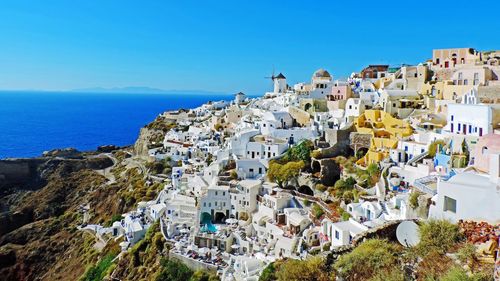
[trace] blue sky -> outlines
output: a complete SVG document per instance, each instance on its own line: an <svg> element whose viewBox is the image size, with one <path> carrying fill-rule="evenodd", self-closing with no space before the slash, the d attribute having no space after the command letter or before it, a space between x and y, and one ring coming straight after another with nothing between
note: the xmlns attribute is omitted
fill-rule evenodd
<svg viewBox="0 0 500 281"><path fill-rule="evenodd" d="M336 77L344 77L368 64L379 63L395 64L420 62L431 57L433 48L461 47L474 47L480 50L500 49L500 20L493 14L500 9L500 1L332 1L125 1L98 0L76 1L36 1L11 0L2 2L0 9L0 89L35 89L58 90L93 87L145 86L166 89L188 90L199 89L210 91L258 93L270 88L270 82L263 79L274 69L284 73L291 83L309 80L313 71L323 66Z"/></svg>

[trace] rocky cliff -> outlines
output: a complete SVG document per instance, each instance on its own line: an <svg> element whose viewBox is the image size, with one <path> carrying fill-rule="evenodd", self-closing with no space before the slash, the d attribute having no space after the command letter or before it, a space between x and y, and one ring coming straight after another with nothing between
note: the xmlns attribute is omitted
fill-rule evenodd
<svg viewBox="0 0 500 281"><path fill-rule="evenodd" d="M91 222L106 222L114 215L124 213L126 205L120 201L118 193L130 186L126 182L118 180L112 184L99 172L115 164L111 158L103 155L84 155L79 158L45 157L29 159L0 160L0 205L2 209L0 216L0 274L2 280L76 280L84 273L85 265L94 263L98 257L93 247L95 238L90 234L77 230L77 226L82 222L82 205L93 206L94 213L91 218Z"/></svg>

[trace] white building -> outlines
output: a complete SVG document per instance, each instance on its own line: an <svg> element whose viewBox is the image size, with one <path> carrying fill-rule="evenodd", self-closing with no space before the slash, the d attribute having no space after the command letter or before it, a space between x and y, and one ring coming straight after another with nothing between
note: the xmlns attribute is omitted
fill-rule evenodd
<svg viewBox="0 0 500 281"><path fill-rule="evenodd" d="M327 95L331 93L332 91L332 86L333 88L334 84L332 81L332 77L329 72L323 69L317 69L319 70L315 71L312 77L311 82L312 87L310 94L309 92L309 97L315 99L325 99Z"/></svg>
<svg viewBox="0 0 500 281"><path fill-rule="evenodd" d="M232 188L230 191L231 209L231 214L235 215L238 220L242 211L248 215L256 211L257 207L257 196L261 187L262 187L262 182L259 180L242 180L237 184L236 188Z"/></svg>
<svg viewBox="0 0 500 281"><path fill-rule="evenodd" d="M494 167L490 171L490 175L481 174L471 171L456 174L446 181L438 181L437 186L437 194L432 199L433 203L430 208L429 213L429 218L446 219L456 222L461 219L466 220L486 221L495 224L500 222L500 154L494 154L490 156L490 167Z"/></svg>
<svg viewBox="0 0 500 281"><path fill-rule="evenodd" d="M429 144L425 143L422 143L414 141L399 141L396 149L390 149L390 158L393 162L398 163L405 163L409 160L426 152L428 149Z"/></svg>
<svg viewBox="0 0 500 281"><path fill-rule="evenodd" d="M447 125L442 129L449 133L455 134L468 135L480 137L493 132L495 128L498 128L500 120L500 105L494 104L492 105L468 103L458 104L452 103L448 104L447 117Z"/></svg>
<svg viewBox="0 0 500 281"><path fill-rule="evenodd" d="M229 186L210 186L207 190L205 194L200 198L200 214L207 213L211 215L212 222L222 223L229 217L231 209L231 200L229 194Z"/></svg>
<svg viewBox="0 0 500 281"><path fill-rule="evenodd" d="M255 179L260 178L264 176L268 168L268 164L267 160L259 159L237 159L236 162L236 169L239 178L248 179Z"/></svg>
<svg viewBox="0 0 500 281"><path fill-rule="evenodd" d="M349 245L354 237L368 230L368 227L365 226L350 218L348 221L332 222L328 219L324 219L321 224L321 236L323 237L323 241L331 241L331 248Z"/></svg>
<svg viewBox="0 0 500 281"><path fill-rule="evenodd" d="M356 90L356 91L360 98L366 106L372 107L378 103L379 101L379 96L380 96L372 82L368 80L365 80L361 81L359 86Z"/></svg>

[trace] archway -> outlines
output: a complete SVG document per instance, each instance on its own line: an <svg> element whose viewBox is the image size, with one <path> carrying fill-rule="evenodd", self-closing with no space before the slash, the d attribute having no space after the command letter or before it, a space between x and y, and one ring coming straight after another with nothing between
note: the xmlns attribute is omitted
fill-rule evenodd
<svg viewBox="0 0 500 281"><path fill-rule="evenodd" d="M221 212L216 212L215 215L215 223L221 223L225 222L226 218L225 214Z"/></svg>
<svg viewBox="0 0 500 281"><path fill-rule="evenodd" d="M209 224L211 223L212 219L212 217L210 213L204 212L203 212L200 217L200 222L202 225Z"/></svg>
<svg viewBox="0 0 500 281"><path fill-rule="evenodd" d="M355 155L357 159L360 159L364 157L368 151L368 148L362 147L361 147L356 151L356 155Z"/></svg>
<svg viewBox="0 0 500 281"><path fill-rule="evenodd" d="M308 186L307 185L303 185L299 187L298 192L304 194L308 195L313 196L314 194L313 190Z"/></svg>
<svg viewBox="0 0 500 281"><path fill-rule="evenodd" d="M313 173L316 173L321 171L321 165L319 161L315 160L313 160L311 164Z"/></svg>
<svg viewBox="0 0 500 281"><path fill-rule="evenodd" d="M305 112L306 111L309 111L312 106L312 104L308 103L306 103L304 107Z"/></svg>

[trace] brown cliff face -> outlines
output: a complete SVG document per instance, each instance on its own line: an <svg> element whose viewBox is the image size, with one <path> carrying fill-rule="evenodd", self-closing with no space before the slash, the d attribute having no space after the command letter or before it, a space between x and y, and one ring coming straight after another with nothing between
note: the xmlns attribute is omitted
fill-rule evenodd
<svg viewBox="0 0 500 281"><path fill-rule="evenodd" d="M141 128L139 136L134 145L134 153L138 156L147 157L149 149L153 147L157 147L162 145L165 134L167 132L171 129L177 126L175 122L167 120L160 116L146 126Z"/></svg>
<svg viewBox="0 0 500 281"><path fill-rule="evenodd" d="M17 167L24 166L29 168L20 170L24 176L24 180L14 173L9 173L9 177L4 176L1 188L0 202L2 202L2 213L0 213L0 275L3 280L76 280L82 275L87 264L95 262L97 256L93 251L93 236L77 230L77 226L82 222L81 205L100 206L92 218L92 223L109 221L113 215L124 213L124 205L120 203L117 193L124 186L119 184L108 185L104 177L92 169L108 167L114 163L108 158L91 157L84 159L19 159L14 162L3 163L3 168L13 165ZM12 169L6 168L4 172Z"/></svg>

